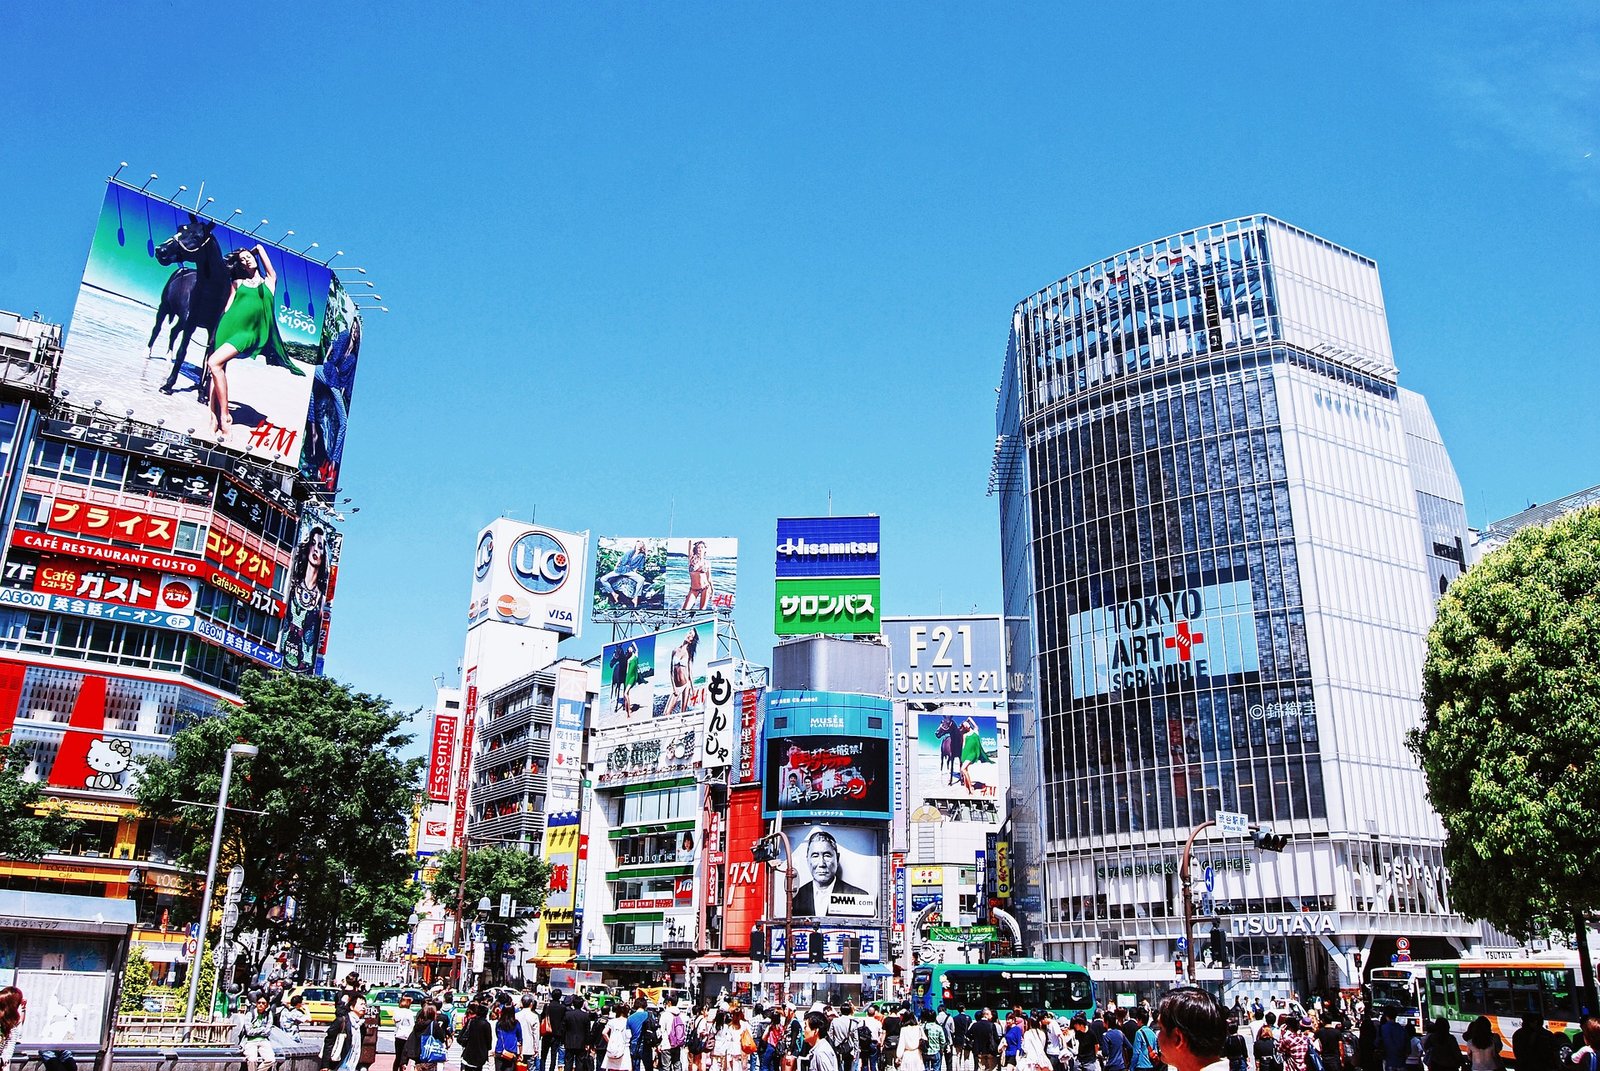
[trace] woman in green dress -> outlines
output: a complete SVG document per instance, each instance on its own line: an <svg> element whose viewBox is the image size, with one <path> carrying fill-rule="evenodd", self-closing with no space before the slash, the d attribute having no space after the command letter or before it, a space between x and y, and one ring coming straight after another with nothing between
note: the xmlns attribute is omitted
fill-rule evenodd
<svg viewBox="0 0 1600 1071"><path fill-rule="evenodd" d="M975 786L971 776L971 768L974 764L988 762L979 728L974 719L968 717L962 726L965 731L960 758L960 775L963 786L968 793L977 794L988 790L988 786Z"/></svg>
<svg viewBox="0 0 1600 1071"><path fill-rule="evenodd" d="M232 428L226 367L234 358L263 356L269 363L286 367L295 375L304 376L305 372L290 361L277 324L275 294L277 275L265 248L259 243L250 250L236 250L224 258L232 279L232 289L216 331L217 343L206 360L210 381L208 400L219 441L225 440Z"/></svg>

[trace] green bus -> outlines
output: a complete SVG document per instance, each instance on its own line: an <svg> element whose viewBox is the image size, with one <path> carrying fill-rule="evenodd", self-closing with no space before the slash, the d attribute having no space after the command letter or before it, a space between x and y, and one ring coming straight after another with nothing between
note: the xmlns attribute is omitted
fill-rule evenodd
<svg viewBox="0 0 1600 1071"><path fill-rule="evenodd" d="M924 964L912 970L913 1005L919 1016L923 1010L937 1011L946 1005L974 1011L980 1008L1005 1009L1019 1006L1030 1012L1040 1009L1053 1013L1088 1013L1094 1008L1093 983L1088 970L1077 963L1008 957L981 964Z"/></svg>

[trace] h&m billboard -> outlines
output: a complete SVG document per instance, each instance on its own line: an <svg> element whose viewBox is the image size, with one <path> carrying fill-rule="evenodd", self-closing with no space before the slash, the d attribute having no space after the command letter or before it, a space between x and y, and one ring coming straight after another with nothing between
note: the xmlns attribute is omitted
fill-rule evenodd
<svg viewBox="0 0 1600 1071"><path fill-rule="evenodd" d="M577 637L582 629L582 574L587 555L588 533L571 533L499 518L480 532L475 555L468 629L486 621L515 624Z"/></svg>
<svg viewBox="0 0 1600 1071"><path fill-rule="evenodd" d="M950 616L946 617L901 617L885 619L881 627L890 649L890 698L918 701L939 700L1002 701L1006 699L1001 620L996 616Z"/></svg>
<svg viewBox="0 0 1600 1071"><path fill-rule="evenodd" d="M889 819L892 811L894 775L891 738L894 711L888 698L843 693L785 690L766 692L765 767L762 778L764 813L769 817Z"/></svg>
<svg viewBox="0 0 1600 1071"><path fill-rule="evenodd" d="M591 613L595 621L632 620L640 616L664 622L693 614L732 614L737 588L737 539L725 537L647 538L633 537L600 537L596 542L596 568Z"/></svg>
<svg viewBox="0 0 1600 1071"><path fill-rule="evenodd" d="M336 488L361 339L359 313L335 273L323 263L116 182L108 185L63 352L58 385L71 401L174 429L196 428L196 436L305 474L328 489Z"/></svg>
<svg viewBox="0 0 1600 1071"><path fill-rule="evenodd" d="M717 658L715 622L709 619L676 628L629 638L606 646L602 649L600 694L595 703L596 723L601 726L647 722L676 715L704 712L707 704L711 662Z"/></svg>

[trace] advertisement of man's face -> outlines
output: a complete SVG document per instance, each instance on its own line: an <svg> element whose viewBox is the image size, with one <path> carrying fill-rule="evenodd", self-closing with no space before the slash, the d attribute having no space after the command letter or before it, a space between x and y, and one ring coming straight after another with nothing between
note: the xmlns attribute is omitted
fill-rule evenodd
<svg viewBox="0 0 1600 1071"><path fill-rule="evenodd" d="M879 918L882 887L882 865L881 832L873 828L835 824L816 824L789 828L795 866L794 915L803 917ZM780 877L773 902L782 904L782 883Z"/></svg>

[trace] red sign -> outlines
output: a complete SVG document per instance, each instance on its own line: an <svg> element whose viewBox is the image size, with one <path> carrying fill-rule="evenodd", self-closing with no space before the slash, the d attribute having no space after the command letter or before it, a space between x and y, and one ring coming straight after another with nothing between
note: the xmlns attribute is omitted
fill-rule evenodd
<svg viewBox="0 0 1600 1071"><path fill-rule="evenodd" d="M468 795L468 776L471 760L475 718L478 695L476 683L476 667L472 666L465 672L465 701L463 739L461 751L462 757L456 783L454 825L452 835L453 846L464 851Z"/></svg>
<svg viewBox="0 0 1600 1071"><path fill-rule="evenodd" d="M92 561L155 571L177 577L192 577L202 580L274 618L283 617L284 603L263 590L252 587L209 564L195 559L76 540L60 536L16 529L11 538L12 545L49 554L59 554ZM189 603L162 601L160 608L177 612L193 612L192 595ZM162 599L166 598L167 581L163 585ZM173 599L181 598L174 592Z"/></svg>
<svg viewBox="0 0 1600 1071"><path fill-rule="evenodd" d="M760 691L752 689L741 692L739 698L740 718L734 776L734 784L749 784L757 781L757 728L760 718Z"/></svg>
<svg viewBox="0 0 1600 1071"><path fill-rule="evenodd" d="M106 540L121 540L170 549L175 545L177 525L175 518L153 515L139 511L57 497L53 502L48 527Z"/></svg>
<svg viewBox="0 0 1600 1071"><path fill-rule="evenodd" d="M431 800L446 801L450 796L450 776L454 750L458 718L455 714L441 712L435 716L426 792Z"/></svg>
<svg viewBox="0 0 1600 1071"><path fill-rule="evenodd" d="M147 609L155 608L161 580L158 574L145 570L122 567L85 566L68 558L46 556L41 558L34 576L33 590L47 593Z"/></svg>
<svg viewBox="0 0 1600 1071"><path fill-rule="evenodd" d="M257 584L270 589L277 563L270 557L251 547L243 540L220 531L214 524L207 534L205 553L206 558Z"/></svg>
<svg viewBox="0 0 1600 1071"><path fill-rule="evenodd" d="M675 879L674 892L674 901L677 906L687 905L693 902L694 878L687 876L680 876Z"/></svg>
<svg viewBox="0 0 1600 1071"><path fill-rule="evenodd" d="M767 895L767 864L755 862L751 857L751 848L766 832L761 813L761 791L759 786L736 789L730 792L727 819L728 843L725 898L717 897L715 884L708 886L709 900L722 899L724 903L724 937L726 949L730 951L748 951L751 932L764 915Z"/></svg>
<svg viewBox="0 0 1600 1071"><path fill-rule="evenodd" d="M617 902L617 910L638 910L665 909L674 907L674 897L663 897L661 898L648 898L622 899Z"/></svg>

